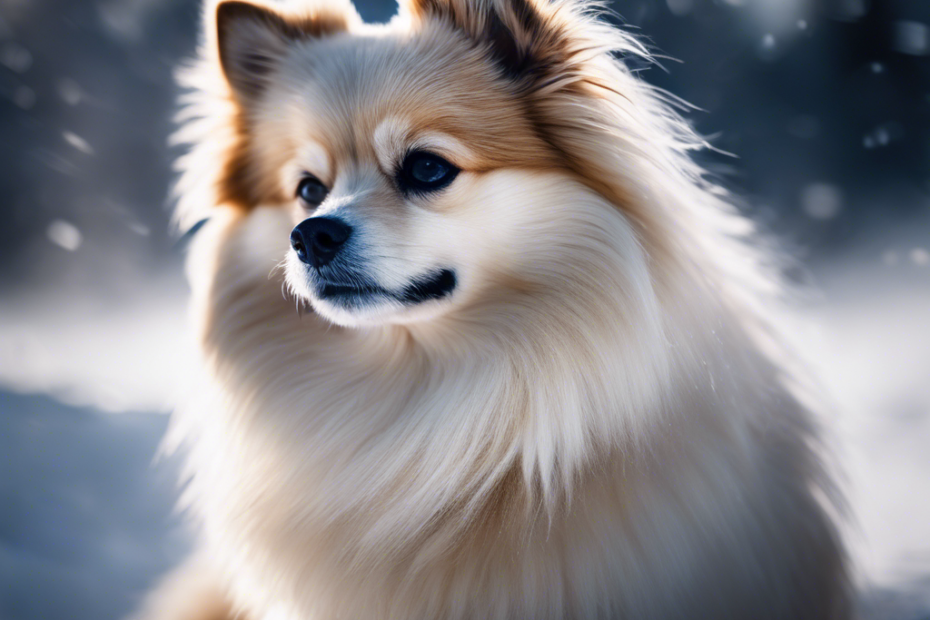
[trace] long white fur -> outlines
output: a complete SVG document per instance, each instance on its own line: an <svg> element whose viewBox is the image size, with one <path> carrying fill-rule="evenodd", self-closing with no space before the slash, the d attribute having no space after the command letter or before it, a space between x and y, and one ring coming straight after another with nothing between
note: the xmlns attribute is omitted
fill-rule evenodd
<svg viewBox="0 0 930 620"><path fill-rule="evenodd" d="M171 439L189 452L187 504L202 525L204 551L234 605L252 618L326 619L505 619L743 617L768 618L845 617L843 556L830 517L832 490L815 451L819 435L795 388L799 382L767 316L780 290L763 253L752 247L753 230L689 155L705 144L675 110L675 100L642 81L606 52L649 55L631 35L598 22L583 5L555 3L584 57L536 96L545 116L573 121L546 129L610 191L601 194L562 172L502 170L458 179L448 200L473 205L452 215L420 215L413 224L420 262L451 261L461 270L461 290L448 304L402 317L403 308L386 307L357 327L338 327L354 320L322 307L301 316L282 294L282 260L288 261L286 284L302 305L314 301L287 242L297 214L276 204L245 213L216 203L217 159L233 138L228 127L232 104L210 44L185 81L194 86L178 140L194 147L182 161L178 221L186 226L206 214L213 218L197 238L188 263L205 372L198 393L175 417ZM397 251L376 264L378 277L389 283L417 272ZM564 85L583 78L611 85L613 91L583 97ZM517 273L534 293L495 295L494 285ZM390 249L392 232L369 222L369 233ZM382 30L385 37L410 26L404 14ZM614 204L606 195L623 196L636 207Z"/></svg>

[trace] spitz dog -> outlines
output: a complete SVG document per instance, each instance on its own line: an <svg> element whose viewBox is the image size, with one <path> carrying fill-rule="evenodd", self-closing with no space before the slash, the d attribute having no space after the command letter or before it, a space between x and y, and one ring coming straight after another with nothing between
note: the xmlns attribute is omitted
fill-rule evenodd
<svg viewBox="0 0 930 620"><path fill-rule="evenodd" d="M188 264L203 372L192 399L174 415L173 438L188 451L187 506L202 526L202 550L155 595L145 613L160 619L336 620L840 619L850 616L847 562L836 524L836 500L822 459L809 393L767 315L780 289L749 224L690 155L706 145L680 116L678 100L644 82L626 63L649 58L649 51L632 35L607 23L593 5L571 0L403 0L398 16L385 25L365 25L347 0L281 3L228 0L208 4L201 56L182 76L189 91L178 140L191 146L180 165L178 218L182 226L210 217L193 242Z"/></svg>

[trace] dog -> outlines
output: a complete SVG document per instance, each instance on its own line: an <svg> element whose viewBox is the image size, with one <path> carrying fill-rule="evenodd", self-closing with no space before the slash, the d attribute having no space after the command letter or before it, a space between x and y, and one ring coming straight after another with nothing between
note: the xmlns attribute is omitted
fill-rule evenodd
<svg viewBox="0 0 930 620"><path fill-rule="evenodd" d="M839 530L840 506L820 438L815 390L783 344L772 310L783 296L777 267L729 196L691 157L707 145L682 117L679 100L643 81L626 61L651 57L637 37L610 24L596 5L570 0L403 0L398 15L386 25L365 25L349 2L225 0L208 4L200 55L181 75L187 92L177 141L190 147L179 163L177 219L182 228L209 217L192 242L188 263L193 317L203 376L173 419L169 440L187 452L185 507L202 528L201 547L149 600L142 616L162 619L355 620L840 619L851 617L848 562Z"/></svg>

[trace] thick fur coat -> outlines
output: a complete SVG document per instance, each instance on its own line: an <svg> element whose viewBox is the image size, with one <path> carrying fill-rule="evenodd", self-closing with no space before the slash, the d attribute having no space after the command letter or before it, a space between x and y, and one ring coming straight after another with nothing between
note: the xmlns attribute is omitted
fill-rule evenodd
<svg viewBox="0 0 930 620"><path fill-rule="evenodd" d="M822 465L810 398L768 317L780 289L748 223L690 157L704 145L678 113L676 99L650 86L624 65L624 58L650 56L638 40L602 20L592 6L568 0L405 0L397 17L385 26L364 25L350 5L332 1L279 4L228 1L208 6L201 56L182 76L189 93L178 139L192 148L180 162L178 219L182 226L210 217L195 239L188 263L203 373L191 400L176 413L171 438L189 454L186 505L202 527L202 551L153 598L145 613L154 618L487 620L732 618L839 619L849 617L844 553L833 520L834 492ZM291 236L295 225L320 217L341 221L352 236L333 263L321 266ZM452 180L442 187L419 185L422 171L438 165ZM308 205L306 178L322 199Z"/></svg>

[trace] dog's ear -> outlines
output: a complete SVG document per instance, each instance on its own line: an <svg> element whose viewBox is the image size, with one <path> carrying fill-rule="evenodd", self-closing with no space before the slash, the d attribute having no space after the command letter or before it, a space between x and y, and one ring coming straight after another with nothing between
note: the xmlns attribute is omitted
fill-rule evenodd
<svg viewBox="0 0 930 620"><path fill-rule="evenodd" d="M266 79L283 56L295 34L281 16L267 7L240 1L226 1L217 5L215 17L216 32L219 56L223 72L235 92L251 98L262 90Z"/></svg>
<svg viewBox="0 0 930 620"><path fill-rule="evenodd" d="M269 78L292 44L299 41L344 31L348 28L352 14L336 11L307 11L297 14L261 1L225 0L218 4L215 11L215 32L220 62L224 73L230 85L238 96L247 100L253 98L263 90Z"/></svg>
<svg viewBox="0 0 930 620"><path fill-rule="evenodd" d="M564 19L571 7L563 0L401 0L402 10L407 13L415 28L433 20L441 20L465 33L471 39L484 45L508 78L518 81L535 80L559 68L571 55L570 20Z"/></svg>

